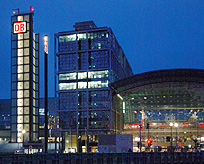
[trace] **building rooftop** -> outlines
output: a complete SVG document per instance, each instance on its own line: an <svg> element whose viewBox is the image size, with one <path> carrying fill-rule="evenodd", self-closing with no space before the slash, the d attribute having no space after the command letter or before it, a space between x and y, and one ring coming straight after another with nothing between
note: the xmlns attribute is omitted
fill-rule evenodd
<svg viewBox="0 0 204 164"><path fill-rule="evenodd" d="M78 22L74 24L76 25L72 26L75 28L75 31L86 30L97 28L97 27L93 21L86 21L84 22Z"/></svg>

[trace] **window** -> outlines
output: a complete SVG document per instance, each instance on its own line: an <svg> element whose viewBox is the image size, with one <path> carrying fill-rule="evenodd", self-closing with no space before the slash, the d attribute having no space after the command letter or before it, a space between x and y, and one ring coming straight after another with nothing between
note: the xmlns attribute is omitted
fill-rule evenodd
<svg viewBox="0 0 204 164"><path fill-rule="evenodd" d="M108 87L108 81L90 81L92 82L88 82L88 88L101 88Z"/></svg>
<svg viewBox="0 0 204 164"><path fill-rule="evenodd" d="M76 89L76 83L60 83L59 86L59 90L69 90Z"/></svg>
<svg viewBox="0 0 204 164"><path fill-rule="evenodd" d="M78 89L86 89L87 87L87 82L78 82Z"/></svg>
<svg viewBox="0 0 204 164"><path fill-rule="evenodd" d="M87 72L79 72L78 75L78 79L87 79Z"/></svg>
<svg viewBox="0 0 204 164"><path fill-rule="evenodd" d="M104 71L96 71L88 72L88 77L89 79L102 78L106 78L107 80L109 72L110 71L106 70Z"/></svg>
<svg viewBox="0 0 204 164"><path fill-rule="evenodd" d="M65 74L59 74L59 78L60 82L62 80L75 80L76 78L76 73L69 73Z"/></svg>
<svg viewBox="0 0 204 164"><path fill-rule="evenodd" d="M77 40L85 40L86 38L86 33L79 33L81 34L77 34Z"/></svg>
<svg viewBox="0 0 204 164"><path fill-rule="evenodd" d="M64 42L75 41L76 39L76 34L68 34L70 35L59 36L59 42Z"/></svg>

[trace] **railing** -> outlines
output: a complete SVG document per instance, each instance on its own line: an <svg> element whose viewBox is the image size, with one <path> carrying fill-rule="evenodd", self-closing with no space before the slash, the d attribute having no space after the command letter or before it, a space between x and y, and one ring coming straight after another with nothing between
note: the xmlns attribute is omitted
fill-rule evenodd
<svg viewBox="0 0 204 164"><path fill-rule="evenodd" d="M152 164L154 163L159 164L166 163L171 164L180 163L185 164L200 163L204 163L204 152L200 152L196 153L195 152L181 153L176 152L174 153L165 152L161 153L155 152L157 153L151 152L148 153L146 152L142 153L79 153L57 154L58 153L50 154L52 153L45 154L36 154L8 155L0 155L0 164L12 163L19 164L34 164L32 163L39 164L93 164Z"/></svg>

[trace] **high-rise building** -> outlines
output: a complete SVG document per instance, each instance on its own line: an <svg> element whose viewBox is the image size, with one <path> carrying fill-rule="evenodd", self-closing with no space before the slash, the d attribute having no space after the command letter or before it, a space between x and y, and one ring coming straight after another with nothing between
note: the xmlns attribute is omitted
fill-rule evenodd
<svg viewBox="0 0 204 164"><path fill-rule="evenodd" d="M110 27L96 27L93 21L74 23L75 30L72 31L60 32L55 35L55 68L56 90L55 94L59 99L59 107L58 111L59 117L59 128L63 134L65 145L65 149L79 147L78 151L82 151L79 149L84 146L80 140L87 140L85 134L89 136L88 141L93 147L96 146L98 134L110 134L120 130L123 126L122 114L121 111L116 111L112 106L112 90L109 86L110 83L129 76L133 75L132 70L123 51Z"/></svg>
<svg viewBox="0 0 204 164"><path fill-rule="evenodd" d="M11 17L11 142L30 142L38 140L38 126L39 112L38 114L39 106L39 101L38 103L39 95L39 34L34 33L34 13L31 7L29 12L24 12L20 13L18 9L14 11L14 16Z"/></svg>

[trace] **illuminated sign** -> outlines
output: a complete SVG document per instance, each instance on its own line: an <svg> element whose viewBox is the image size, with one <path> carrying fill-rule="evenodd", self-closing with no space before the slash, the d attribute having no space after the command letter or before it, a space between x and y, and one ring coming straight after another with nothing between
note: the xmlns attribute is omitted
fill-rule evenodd
<svg viewBox="0 0 204 164"><path fill-rule="evenodd" d="M27 31L26 29L27 25L26 27L27 23L26 21L22 21L20 22L14 22L13 25L13 34L26 33Z"/></svg>

